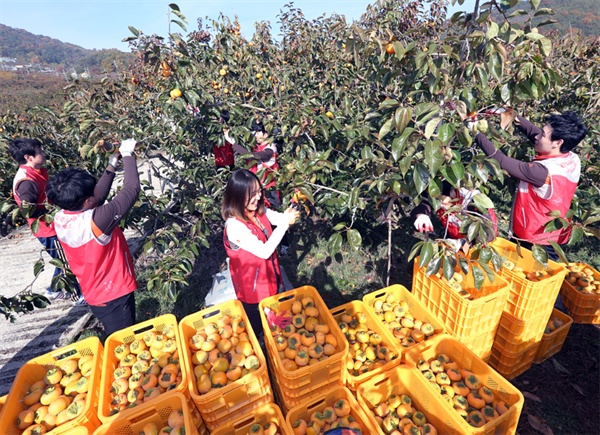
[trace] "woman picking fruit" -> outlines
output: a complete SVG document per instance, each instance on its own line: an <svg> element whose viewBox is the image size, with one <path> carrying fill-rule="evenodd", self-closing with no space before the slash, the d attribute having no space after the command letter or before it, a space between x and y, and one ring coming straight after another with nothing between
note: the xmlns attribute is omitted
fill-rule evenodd
<svg viewBox="0 0 600 435"><path fill-rule="evenodd" d="M263 298L274 295L284 288L276 249L290 225L294 224L300 213L291 207L280 213L266 207L262 184L256 175L248 170L240 169L233 173L227 185L221 213L225 220L224 241L225 248L230 260L230 271L237 298L241 301L254 331L259 339L263 336L258 305ZM271 229L273 225L277 226L275 230Z"/></svg>

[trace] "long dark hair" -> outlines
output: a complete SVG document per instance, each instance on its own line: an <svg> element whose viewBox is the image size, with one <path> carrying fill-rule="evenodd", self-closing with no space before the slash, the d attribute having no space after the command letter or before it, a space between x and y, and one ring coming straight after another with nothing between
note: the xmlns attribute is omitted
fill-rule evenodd
<svg viewBox="0 0 600 435"><path fill-rule="evenodd" d="M247 221L249 220L246 214L246 207L250 199L252 193L259 189L264 189L258 177L253 173L246 169L237 169L232 175L227 184L223 203L221 209L221 214L224 220L233 217ZM264 193L258 202L257 213L262 215L265 211L264 198Z"/></svg>

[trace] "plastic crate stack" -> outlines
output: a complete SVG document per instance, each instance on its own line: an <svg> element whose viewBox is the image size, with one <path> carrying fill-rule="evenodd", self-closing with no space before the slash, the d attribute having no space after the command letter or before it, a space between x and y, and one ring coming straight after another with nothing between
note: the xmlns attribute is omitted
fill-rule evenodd
<svg viewBox="0 0 600 435"><path fill-rule="evenodd" d="M419 257L414 262L412 293L435 315L442 320L447 331L470 349L478 356L487 361L491 356L494 339L505 304L509 295L510 287L507 281L497 275L492 282L485 273L482 288L478 290L475 286L473 274L469 272L460 284L461 289L453 288L446 279L434 275L426 276L426 267L419 268Z"/></svg>
<svg viewBox="0 0 600 435"><path fill-rule="evenodd" d="M274 398L269 379L269 373L265 357L241 303L237 300L231 300L192 314L182 319L179 324L179 330L184 346L181 353L183 357L185 370L190 374L187 379L189 392L194 403L209 430L213 431L231 423L241 416L250 414L262 406L273 402ZM235 347L228 349L211 345L197 350L192 348L193 338L198 332L203 333L213 331L214 325L220 328L226 325L232 326L233 333L239 336L246 334ZM221 387L214 387L216 378L208 380L208 386L213 385L206 391L202 391L201 377L210 373L209 367L217 360L219 352L237 352L236 363L231 360L231 366L225 370L241 368L238 379L227 379ZM243 341L249 342L249 346L238 346ZM232 338L223 333L221 340ZM229 322L236 318L235 325ZM210 341L210 333L205 340ZM222 370L226 367L221 367L217 370Z"/></svg>
<svg viewBox="0 0 600 435"><path fill-rule="evenodd" d="M348 344L330 312L317 290L309 285L298 288L263 299L259 304L262 323L265 331L265 343L274 393L284 413L308 400L329 392L334 387L344 385L346 369L344 365L348 351ZM331 352L326 358L314 358L311 364L290 364L301 351L300 347L284 342L291 334L296 343L302 335L306 335L304 328L316 337L319 329L328 332L324 335L330 336ZM276 313L293 313L299 309L302 304L302 310L310 315L300 314L298 318L300 323L303 315L306 320L313 319L307 328L293 320L289 328L272 333L264 311L266 307ZM284 346L288 352L287 357L284 353ZM302 354L305 362L308 355ZM275 336L279 336L278 342L275 341ZM308 313L307 306L312 308Z"/></svg>
<svg viewBox="0 0 600 435"><path fill-rule="evenodd" d="M565 341L573 321L571 317L557 309L554 309L551 316L538 347L535 356L534 363L539 364L551 357L560 351ZM553 325L550 327L551 321Z"/></svg>
<svg viewBox="0 0 600 435"><path fill-rule="evenodd" d="M548 321L552 313L555 302L566 274L566 268L560 264L550 260L547 267L536 261L531 251L521 247L518 253L516 244L498 237L491 245L501 255L511 262L513 267L504 267L499 274L510 283L510 291L506 305L502 314L493 344L491 357L489 361L492 366L508 379L512 379L531 367ZM538 281L530 280L525 275L529 273L536 273L543 278Z"/></svg>
<svg viewBox="0 0 600 435"><path fill-rule="evenodd" d="M580 272L573 272L569 270L567 277L564 281L560 291L563 304L568 311L574 323L593 324L600 324L600 272L585 263L577 263L568 265L570 270L576 265ZM588 282L580 282L584 275L588 278ZM588 284L587 289L580 284ZM595 288L591 292L591 286ZM587 274L591 271L591 275Z"/></svg>
<svg viewBox="0 0 600 435"><path fill-rule="evenodd" d="M97 337L90 337L28 361L18 372L0 414L0 427L5 435L19 435L27 429L33 433L62 434L76 428L83 428L91 434L100 424L96 411L99 398L99 387L103 362L103 347ZM69 396L72 400L70 406L59 405L64 399L59 400L60 396ZM28 420L33 416L33 408L37 411L40 423ZM75 382L75 384L66 384L66 379ZM56 384L51 379L58 376ZM38 409L44 409L44 415ZM31 410L31 417L26 416ZM16 426L19 417L19 427ZM64 408L57 413L60 408Z"/></svg>
<svg viewBox="0 0 600 435"><path fill-rule="evenodd" d="M438 431L438 433L450 433L455 432L472 435L495 434L515 434L524 402L522 393L485 362L473 353L469 348L454 337L447 335L441 335L431 340L426 349L411 349L406 354L407 364L418 369L424 379L431 379L426 384L429 391L442 398L442 407L450 412L452 419L443 421L450 427L448 431ZM444 392L444 385L448 385L448 379L437 379L442 373L435 374L436 369L435 364L450 372L460 375L463 380L451 383L456 394L450 398ZM484 403L480 404L472 403L473 398L483 399ZM473 419L473 413L479 413L479 418ZM490 397L483 397L485 393ZM479 397L472 393L478 393Z"/></svg>

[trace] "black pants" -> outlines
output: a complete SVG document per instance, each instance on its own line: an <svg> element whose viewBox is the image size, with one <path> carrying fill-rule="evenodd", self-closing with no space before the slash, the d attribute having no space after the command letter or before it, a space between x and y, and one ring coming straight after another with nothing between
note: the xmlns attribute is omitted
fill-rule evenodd
<svg viewBox="0 0 600 435"><path fill-rule="evenodd" d="M135 291L107 303L103 306L89 306L94 316L102 323L107 337L117 331L131 326L136 323L135 299L134 295Z"/></svg>

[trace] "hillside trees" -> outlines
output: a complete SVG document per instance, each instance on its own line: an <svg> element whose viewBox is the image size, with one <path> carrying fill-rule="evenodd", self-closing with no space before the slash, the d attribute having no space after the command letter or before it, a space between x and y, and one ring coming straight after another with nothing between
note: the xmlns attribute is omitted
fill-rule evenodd
<svg viewBox="0 0 600 435"><path fill-rule="evenodd" d="M330 223L329 253L337 253L344 242L358 249L372 229L388 229L388 246L394 245L394 231L413 231L399 226L400 219L425 195L438 208L442 181L482 190L474 203L483 211L504 184L504 175L494 160L487 159L473 147L471 134L462 123L469 115L483 116L491 106L507 105L538 124L552 110L577 110L587 118L592 132L579 151L586 156L585 170L573 212L574 240L584 234L598 236L599 205L598 190L598 61L600 57L598 42L577 36L551 39L532 26L532 18L550 14L535 1L486 2L476 13L458 13L449 18L440 2L377 0L354 25L338 15L308 20L292 5L280 12L281 36L277 42L268 23L258 23L250 41L241 36L238 20L223 16L186 34L171 32L169 42L131 27L131 48L138 55L136 64L120 82L106 78L90 92L72 86L69 99L60 114L39 114L42 120L51 115L62 122L43 134L55 143L80 153L70 164L84 164L93 171L100 171L107 160L99 141L132 136L143 143L141 157L159 159L162 166L154 173L169 186L168 194L156 197L148 185L128 221L147 237L144 248L156 260L145 274L148 288L161 291L175 298L191 270L193 260L223 226L218 212L229 170L213 167L212 146L223 142L219 113L223 108L231 111L231 132L243 145L252 143L249 127L254 116L262 119L270 133L279 128L281 170L275 176L286 205L295 188L307 195L313 217ZM472 269L481 283L483 274L500 265L500 258L486 245L485 220L474 212L464 227L482 261L473 266L443 239L418 242L413 251L432 272L452 273L456 265ZM531 149L492 118L490 136L511 155L523 158ZM171 5L172 23L187 32L187 19L176 5ZM6 136L29 133L28 128L6 119ZM491 18L491 9L507 11L498 22ZM521 23L512 23L510 14L527 18ZM540 260L546 260L541 249L533 249ZM170 97L171 90L180 89L181 97ZM530 10L515 10L527 4Z"/></svg>

